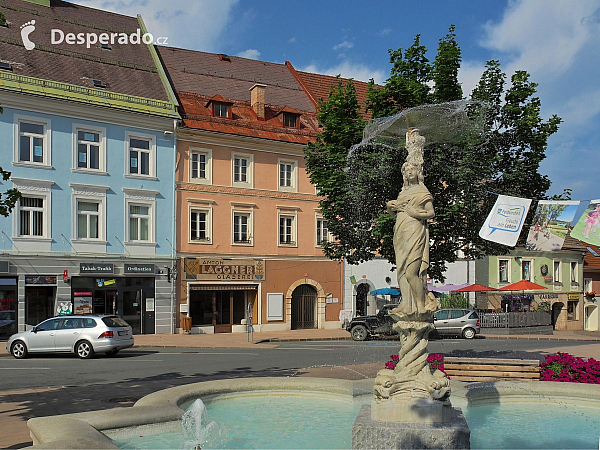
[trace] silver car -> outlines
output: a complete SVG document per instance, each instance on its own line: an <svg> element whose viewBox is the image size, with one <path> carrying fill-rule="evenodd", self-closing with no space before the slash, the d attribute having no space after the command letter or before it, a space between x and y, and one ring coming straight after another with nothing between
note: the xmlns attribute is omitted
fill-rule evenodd
<svg viewBox="0 0 600 450"><path fill-rule="evenodd" d="M434 314L434 325L437 332L440 336L452 335L455 336L461 336L467 339L471 339L480 333L480 320L476 311L467 309L451 308L437 310Z"/></svg>
<svg viewBox="0 0 600 450"><path fill-rule="evenodd" d="M119 316L113 315L95 315L65 315L51 318L46 320L29 330L12 335L7 343L7 350L16 358L24 358L33 353L74 353L80 358L90 358L96 353L104 353L110 356L117 354L119 350L131 347L135 344L131 326Z"/></svg>

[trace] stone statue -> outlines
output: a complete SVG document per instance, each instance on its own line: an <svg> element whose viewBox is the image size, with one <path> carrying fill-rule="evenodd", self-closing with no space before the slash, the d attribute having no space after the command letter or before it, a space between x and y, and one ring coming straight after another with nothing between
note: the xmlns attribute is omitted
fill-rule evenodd
<svg viewBox="0 0 600 450"><path fill-rule="evenodd" d="M408 154L407 159L402 168L404 184L398 198L387 203L388 211L396 217L393 240L396 260L398 283L402 297L401 304L390 312L396 322L393 327L400 335L402 347L399 355L400 359L394 370L384 369L379 371L374 387L375 399L379 402L391 399L396 402L410 402L414 399L446 400L450 393L449 381L440 370L432 374L427 361L427 351L428 335L433 329L433 312L439 308L439 303L427 289L427 269L429 265L429 237L427 221L434 218L433 197L423 183L423 151L425 139L417 129L411 129L407 132L406 143Z"/></svg>

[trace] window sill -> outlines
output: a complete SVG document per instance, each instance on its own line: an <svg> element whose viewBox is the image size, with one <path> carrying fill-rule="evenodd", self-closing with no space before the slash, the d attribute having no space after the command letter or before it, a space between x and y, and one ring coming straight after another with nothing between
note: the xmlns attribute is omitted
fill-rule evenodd
<svg viewBox="0 0 600 450"><path fill-rule="evenodd" d="M126 178L138 179L153 180L158 180L158 178L154 176L148 175L127 174L126 174L123 176Z"/></svg>
<svg viewBox="0 0 600 450"><path fill-rule="evenodd" d="M124 244L130 246L139 246L154 247L157 245L156 242L142 241L125 241Z"/></svg>
<svg viewBox="0 0 600 450"><path fill-rule="evenodd" d="M197 240L189 240L188 243L191 244L201 244L208 245L212 244L212 240L208 239L199 239Z"/></svg>
<svg viewBox="0 0 600 450"><path fill-rule="evenodd" d="M70 240L74 244L98 244L107 245L109 241L98 239L74 239L76 238Z"/></svg>
<svg viewBox="0 0 600 450"><path fill-rule="evenodd" d="M54 240L51 238L36 236L13 236L11 239L15 241L39 242L51 242Z"/></svg>
<svg viewBox="0 0 600 450"><path fill-rule="evenodd" d="M199 184L208 185L212 184L210 179L198 179L190 178L188 182L188 183L193 184Z"/></svg>
<svg viewBox="0 0 600 450"><path fill-rule="evenodd" d="M54 167L51 165L49 165L42 163L23 162L19 161L13 161L13 166L26 167L27 167L50 170L54 170Z"/></svg>
<svg viewBox="0 0 600 450"><path fill-rule="evenodd" d="M238 246L253 247L253 243L251 242L233 242L232 245L234 246Z"/></svg>
<svg viewBox="0 0 600 450"><path fill-rule="evenodd" d="M102 171L103 170L90 169L76 168L72 168L72 172L77 173L89 174L93 175L108 176L108 172Z"/></svg>
<svg viewBox="0 0 600 450"><path fill-rule="evenodd" d="M247 182L233 182L232 185L232 187L243 188L249 189L253 189L253 183Z"/></svg>
<svg viewBox="0 0 600 450"><path fill-rule="evenodd" d="M279 192L284 192L297 193L298 191L296 187L291 187L279 186L278 189Z"/></svg>
<svg viewBox="0 0 600 450"><path fill-rule="evenodd" d="M280 243L279 242L278 247L291 248L296 248L298 247L296 243Z"/></svg>

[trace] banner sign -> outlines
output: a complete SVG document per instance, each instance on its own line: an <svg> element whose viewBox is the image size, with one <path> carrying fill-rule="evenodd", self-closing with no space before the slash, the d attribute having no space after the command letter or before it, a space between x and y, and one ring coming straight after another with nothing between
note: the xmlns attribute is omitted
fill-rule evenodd
<svg viewBox="0 0 600 450"><path fill-rule="evenodd" d="M124 263L124 274L155 274L155 264L134 264Z"/></svg>
<svg viewBox="0 0 600 450"><path fill-rule="evenodd" d="M89 273L107 273L111 274L114 273L114 264L110 263L80 263L80 274Z"/></svg>
<svg viewBox="0 0 600 450"><path fill-rule="evenodd" d="M600 245L600 200L592 200L585 211L580 218L577 223L571 231L571 236L574 238L587 243L595 245Z"/></svg>
<svg viewBox="0 0 600 450"><path fill-rule="evenodd" d="M248 280L259 281L264 281L265 277L264 261L260 260L227 260L219 258L203 259L205 258L185 258L185 265L186 279L221 281Z"/></svg>
<svg viewBox="0 0 600 450"><path fill-rule="evenodd" d="M538 202L538 207L528 234L526 245L526 249L540 251L556 251L561 250L563 243L580 202L578 201L549 201L543 200Z"/></svg>
<svg viewBox="0 0 600 450"><path fill-rule="evenodd" d="M527 213L532 200L509 196L499 195L494 206L483 225L479 233L480 237L487 240L509 246L514 247L518 240Z"/></svg>

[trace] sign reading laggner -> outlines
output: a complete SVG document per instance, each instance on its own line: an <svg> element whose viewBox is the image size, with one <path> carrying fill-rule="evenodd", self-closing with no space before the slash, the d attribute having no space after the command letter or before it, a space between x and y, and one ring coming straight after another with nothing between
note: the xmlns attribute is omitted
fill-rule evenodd
<svg viewBox="0 0 600 450"><path fill-rule="evenodd" d="M194 277L199 280L228 281L242 280L249 281L263 281L265 276L264 265L263 261L251 260L224 260L219 258L209 259L197 259L187 258L185 261L185 270L188 275L196 276Z"/></svg>

